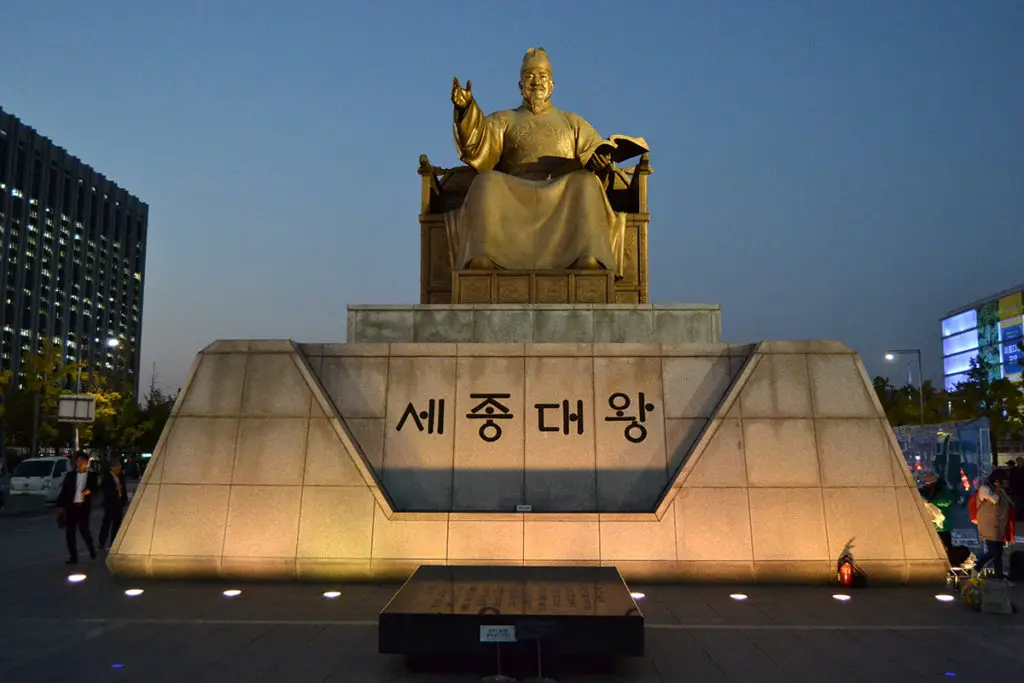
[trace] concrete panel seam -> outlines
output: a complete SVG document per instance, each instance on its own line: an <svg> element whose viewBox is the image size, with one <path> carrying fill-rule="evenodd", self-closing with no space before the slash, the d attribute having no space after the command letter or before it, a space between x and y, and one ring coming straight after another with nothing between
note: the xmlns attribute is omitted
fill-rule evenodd
<svg viewBox="0 0 1024 683"><path fill-rule="evenodd" d="M159 511L159 507L162 490L162 485L157 485L157 489L156 493L157 495L154 506L153 523L150 530L149 552L151 555ZM122 521L122 526L128 527ZM138 506L133 506L137 510ZM144 493L148 492L148 489L144 492Z"/></svg>
<svg viewBox="0 0 1024 683"><path fill-rule="evenodd" d="M222 536L222 543L220 557L223 560L228 534L228 520L230 515L231 501L233 490L230 482L234 482L234 474L238 456L239 437L243 420L239 417L234 440L231 472L231 476L229 480L228 497L222 528L224 532ZM245 391L247 382L248 368L250 363L251 355L246 353L242 376L241 391L242 400L244 401Z"/></svg>
<svg viewBox="0 0 1024 683"><path fill-rule="evenodd" d="M312 423L311 416L311 409L314 398L311 396L309 401L310 411L307 416L305 439L303 450L302 479L301 481L298 512L296 526L295 558L299 558L299 547L301 538L301 534L303 511L304 493L306 489L306 476L308 457L309 435Z"/></svg>
<svg viewBox="0 0 1024 683"><path fill-rule="evenodd" d="M803 354L805 370L808 378L808 389L811 414L811 426L814 443L814 451L819 479L818 480L819 498L821 502L821 507L824 536L824 545L826 554L829 555L831 551L829 544L828 516L826 511L822 485L825 480L822 471L822 456L820 450L817 425L817 408L815 398L815 393L813 389L808 354Z"/></svg>
<svg viewBox="0 0 1024 683"><path fill-rule="evenodd" d="M741 407L738 416L741 448L740 448L743 461L745 486L743 488L745 493L747 518L747 525L750 541L750 560L752 564L755 561L754 548L754 534L752 520L752 513L750 499L750 481L746 450L746 442L742 409ZM737 404L741 403L737 400Z"/></svg>

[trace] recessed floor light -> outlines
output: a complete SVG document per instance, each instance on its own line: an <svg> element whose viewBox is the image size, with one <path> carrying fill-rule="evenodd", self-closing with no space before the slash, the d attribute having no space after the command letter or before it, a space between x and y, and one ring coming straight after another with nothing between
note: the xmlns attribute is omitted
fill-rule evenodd
<svg viewBox="0 0 1024 683"><path fill-rule="evenodd" d="M323 597L329 599L334 599L340 597L341 593L338 591L328 591L323 593Z"/></svg>
<svg viewBox="0 0 1024 683"><path fill-rule="evenodd" d="M748 595L741 593L732 593L729 597L734 600L739 601L743 601L748 599Z"/></svg>
<svg viewBox="0 0 1024 683"><path fill-rule="evenodd" d="M948 594L935 594L935 599L941 602L953 602L956 598L952 595Z"/></svg>
<svg viewBox="0 0 1024 683"><path fill-rule="evenodd" d="M67 577L67 581L70 583L79 583L85 581L88 577L84 574L72 574Z"/></svg>
<svg viewBox="0 0 1024 683"><path fill-rule="evenodd" d="M124 594L128 597L136 597L142 595L145 591L142 589L136 588L126 589Z"/></svg>
<svg viewBox="0 0 1024 683"><path fill-rule="evenodd" d="M632 599L637 600L642 599L646 597L645 593L641 592L631 592L630 594Z"/></svg>
<svg viewBox="0 0 1024 683"><path fill-rule="evenodd" d="M236 597L241 595L241 590L235 589L231 589L223 591L223 595L226 597Z"/></svg>
<svg viewBox="0 0 1024 683"><path fill-rule="evenodd" d="M843 602L851 600L851 596L846 594L833 594L833 599Z"/></svg>

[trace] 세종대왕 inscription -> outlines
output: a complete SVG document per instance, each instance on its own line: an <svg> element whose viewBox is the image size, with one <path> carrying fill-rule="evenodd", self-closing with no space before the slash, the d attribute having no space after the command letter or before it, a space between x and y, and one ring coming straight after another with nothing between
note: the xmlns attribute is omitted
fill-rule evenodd
<svg viewBox="0 0 1024 683"><path fill-rule="evenodd" d="M504 432L502 425L516 418L508 404L512 402L510 393L494 392L470 393L473 406L465 415L466 419L474 422L480 439L486 443L493 443L500 440ZM623 435L629 443L638 444L644 442L648 436L647 418L657 408L644 392L638 392L635 400L625 392L614 392L606 400L611 413L604 417L605 422L626 422ZM584 413L584 401L580 399L563 399L559 401L535 403L533 407L536 412L536 428L538 432L557 433L567 436L585 434ZM426 409L421 410L412 402L408 403L394 429L399 432L413 428L420 432L433 435L443 435L446 427L445 399L428 399Z"/></svg>

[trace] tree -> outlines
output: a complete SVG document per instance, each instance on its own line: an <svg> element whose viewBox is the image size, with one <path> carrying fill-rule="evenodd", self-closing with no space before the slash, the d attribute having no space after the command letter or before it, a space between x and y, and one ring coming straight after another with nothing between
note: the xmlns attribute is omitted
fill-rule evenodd
<svg viewBox="0 0 1024 683"><path fill-rule="evenodd" d="M874 389L891 425L896 426L922 424L920 396L923 394L924 424L935 424L944 421L947 417L948 396L946 392L937 389L930 380L925 380L921 388L911 385L896 388L887 377L878 376L873 379Z"/></svg>
<svg viewBox="0 0 1024 683"><path fill-rule="evenodd" d="M6 407L8 396L8 389L12 380L13 375L10 370L0 370L0 476L8 476L8 468L6 448Z"/></svg>
<svg viewBox="0 0 1024 683"><path fill-rule="evenodd" d="M82 384L85 393L95 398L95 413L93 422L79 425L79 439L81 444L96 449L134 450L140 432L139 407L134 401L130 391L124 392L110 388L110 378L103 374L93 372L83 373Z"/></svg>
<svg viewBox="0 0 1024 683"><path fill-rule="evenodd" d="M10 370L0 370L0 421L4 420L8 386L9 388L13 375Z"/></svg>
<svg viewBox="0 0 1024 683"><path fill-rule="evenodd" d="M950 395L953 419L964 420L986 417L989 421L991 450L993 459L993 465L997 463L999 441L1009 436L1020 433L1024 422L1024 390L1021 385L1004 378L992 379L990 363L980 356L971 359L970 367L966 374L966 379L958 384Z"/></svg>
<svg viewBox="0 0 1024 683"><path fill-rule="evenodd" d="M178 390L173 394L166 393L157 388L154 383L146 397L146 403L142 413L142 422L143 430L139 440L138 446L141 451L150 453L154 451L178 396Z"/></svg>
<svg viewBox="0 0 1024 683"><path fill-rule="evenodd" d="M83 363L66 363L61 348L48 340L42 343L38 351L26 354L22 359L23 389L12 397L10 408L12 413L17 416L15 432L22 431L21 437L24 442L24 430L28 430L32 448L31 453L35 455L40 445L55 445L61 432L56 421L58 397L74 379L83 366Z"/></svg>

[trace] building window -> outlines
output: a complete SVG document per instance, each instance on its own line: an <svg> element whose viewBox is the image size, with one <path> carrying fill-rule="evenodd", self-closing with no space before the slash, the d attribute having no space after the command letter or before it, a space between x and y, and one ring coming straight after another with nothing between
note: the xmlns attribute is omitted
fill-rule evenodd
<svg viewBox="0 0 1024 683"><path fill-rule="evenodd" d="M972 329L977 328L978 324L977 309L971 309L945 319L942 322L942 336L945 338Z"/></svg>

